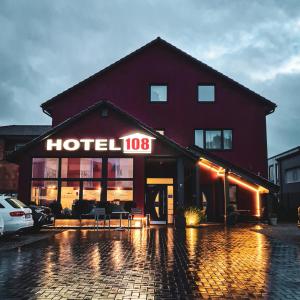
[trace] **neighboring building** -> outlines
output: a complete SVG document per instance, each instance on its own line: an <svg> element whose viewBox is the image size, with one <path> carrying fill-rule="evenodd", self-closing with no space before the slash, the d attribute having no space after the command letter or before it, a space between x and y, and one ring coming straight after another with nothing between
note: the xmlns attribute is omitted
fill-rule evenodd
<svg viewBox="0 0 300 300"><path fill-rule="evenodd" d="M268 161L268 168L269 180L274 183L280 186L279 201L279 210L280 218L284 220L297 220L297 208L300 207L300 146L294 148L269 158Z"/></svg>
<svg viewBox="0 0 300 300"><path fill-rule="evenodd" d="M134 203L152 216L152 221L173 222L174 213L178 207L191 205L206 206L209 220L221 220L224 215L224 203L233 202L242 213L257 217L261 214L262 199L265 194L276 191L276 186L267 180L266 116L275 110L275 104L199 61L158 37L148 44L92 76L42 104L42 110L52 118L52 129L39 137L15 153L10 159L20 165L20 175L19 197L26 202L31 200L48 205L60 202L65 216L78 216L78 206L85 207L86 212L101 201L120 203L128 207Z"/></svg>
<svg viewBox="0 0 300 300"><path fill-rule="evenodd" d="M35 125L12 125L10 126L1 126L0 129L0 193L16 193L18 188L18 165L7 161L6 157L14 151L18 149L33 139L37 137L45 132L51 128L51 126Z"/></svg>

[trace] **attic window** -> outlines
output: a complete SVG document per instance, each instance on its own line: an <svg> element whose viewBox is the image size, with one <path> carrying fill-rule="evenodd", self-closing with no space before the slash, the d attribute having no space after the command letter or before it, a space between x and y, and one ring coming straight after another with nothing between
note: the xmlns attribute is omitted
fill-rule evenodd
<svg viewBox="0 0 300 300"><path fill-rule="evenodd" d="M101 110L101 117L108 117L108 109L105 108Z"/></svg>
<svg viewBox="0 0 300 300"><path fill-rule="evenodd" d="M215 86L211 84L209 85L204 85L200 84L202 85L198 85L198 102L214 102L215 100Z"/></svg>

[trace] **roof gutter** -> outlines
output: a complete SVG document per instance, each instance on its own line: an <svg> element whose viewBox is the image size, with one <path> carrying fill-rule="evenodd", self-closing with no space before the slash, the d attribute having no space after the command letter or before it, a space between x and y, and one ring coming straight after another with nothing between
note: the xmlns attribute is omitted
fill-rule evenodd
<svg viewBox="0 0 300 300"><path fill-rule="evenodd" d="M41 106L42 108L43 113L44 113L50 117L52 117L50 113L44 108Z"/></svg>

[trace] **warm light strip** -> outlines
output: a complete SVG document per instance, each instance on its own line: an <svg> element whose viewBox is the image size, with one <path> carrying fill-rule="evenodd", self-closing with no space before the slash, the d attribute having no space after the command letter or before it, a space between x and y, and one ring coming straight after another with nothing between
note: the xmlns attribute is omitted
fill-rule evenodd
<svg viewBox="0 0 300 300"><path fill-rule="evenodd" d="M214 171L218 173L219 171L220 170L216 168L201 161L200 160L199 164L204 167L210 170Z"/></svg>
<svg viewBox="0 0 300 300"><path fill-rule="evenodd" d="M256 193L256 216L258 216L258 218L261 214L260 203L260 192L268 192L268 190L264 188L259 186L260 187L256 188L241 180L231 175L228 175L228 179ZM209 165L202 161L200 161L199 164L204 167L217 173L218 176L224 176L224 173L221 173L223 169L221 167L218 169L210 165Z"/></svg>
<svg viewBox="0 0 300 300"><path fill-rule="evenodd" d="M255 192L258 192L259 190L259 188L256 188L236 178L230 175L228 175L228 179L229 179L234 182L238 183L238 184L243 186Z"/></svg>
<svg viewBox="0 0 300 300"><path fill-rule="evenodd" d="M260 193L258 190L256 193L256 216L259 217L261 216L260 199Z"/></svg>

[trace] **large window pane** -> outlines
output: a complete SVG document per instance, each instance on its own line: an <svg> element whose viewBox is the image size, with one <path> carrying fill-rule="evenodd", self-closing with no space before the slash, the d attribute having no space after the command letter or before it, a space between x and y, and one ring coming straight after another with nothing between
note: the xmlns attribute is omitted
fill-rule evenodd
<svg viewBox="0 0 300 300"><path fill-rule="evenodd" d="M80 178L80 158L64 158L62 159L61 168L61 177L64 178Z"/></svg>
<svg viewBox="0 0 300 300"><path fill-rule="evenodd" d="M222 144L221 141L221 131L219 130L207 130L206 133L206 149L221 149Z"/></svg>
<svg viewBox="0 0 300 300"><path fill-rule="evenodd" d="M98 178L102 177L102 159L100 158L81 158L80 163L80 177L83 178Z"/></svg>
<svg viewBox="0 0 300 300"><path fill-rule="evenodd" d="M203 135L203 130L195 130L195 145L199 147L203 148L204 144Z"/></svg>
<svg viewBox="0 0 300 300"><path fill-rule="evenodd" d="M63 158L62 161L62 178L101 178L102 176L102 159L100 158Z"/></svg>
<svg viewBox="0 0 300 300"><path fill-rule="evenodd" d="M61 201L62 211L63 215L68 216L76 215L78 211L77 207L78 205L79 199L80 185L79 181L62 181L61 194Z"/></svg>
<svg viewBox="0 0 300 300"><path fill-rule="evenodd" d="M83 200L92 201L97 202L95 201L100 201L101 189L101 182L89 181L84 181L83 184Z"/></svg>
<svg viewBox="0 0 300 300"><path fill-rule="evenodd" d="M84 181L83 184L83 196L81 204L81 214L87 214L91 213L94 208L99 204L101 196L101 190L102 190L101 186L101 182L91 181Z"/></svg>
<svg viewBox="0 0 300 300"><path fill-rule="evenodd" d="M224 143L224 149L232 149L232 130L225 130L223 131Z"/></svg>
<svg viewBox="0 0 300 300"><path fill-rule="evenodd" d="M107 188L107 201L112 201L117 203L118 204L128 201L133 201L133 181L108 181Z"/></svg>
<svg viewBox="0 0 300 300"><path fill-rule="evenodd" d="M34 180L33 182L32 180L31 195L31 201L38 205L49 206L53 205L53 203L57 201L57 181L36 180Z"/></svg>
<svg viewBox="0 0 300 300"><path fill-rule="evenodd" d="M165 85L151 85L150 90L150 101L153 102L166 102L167 100L167 86Z"/></svg>
<svg viewBox="0 0 300 300"><path fill-rule="evenodd" d="M108 158L108 173L107 177L110 178L133 178L133 159L131 158Z"/></svg>
<svg viewBox="0 0 300 300"><path fill-rule="evenodd" d="M32 177L35 178L57 178L58 176L58 159L56 158L33 158L32 161Z"/></svg>

